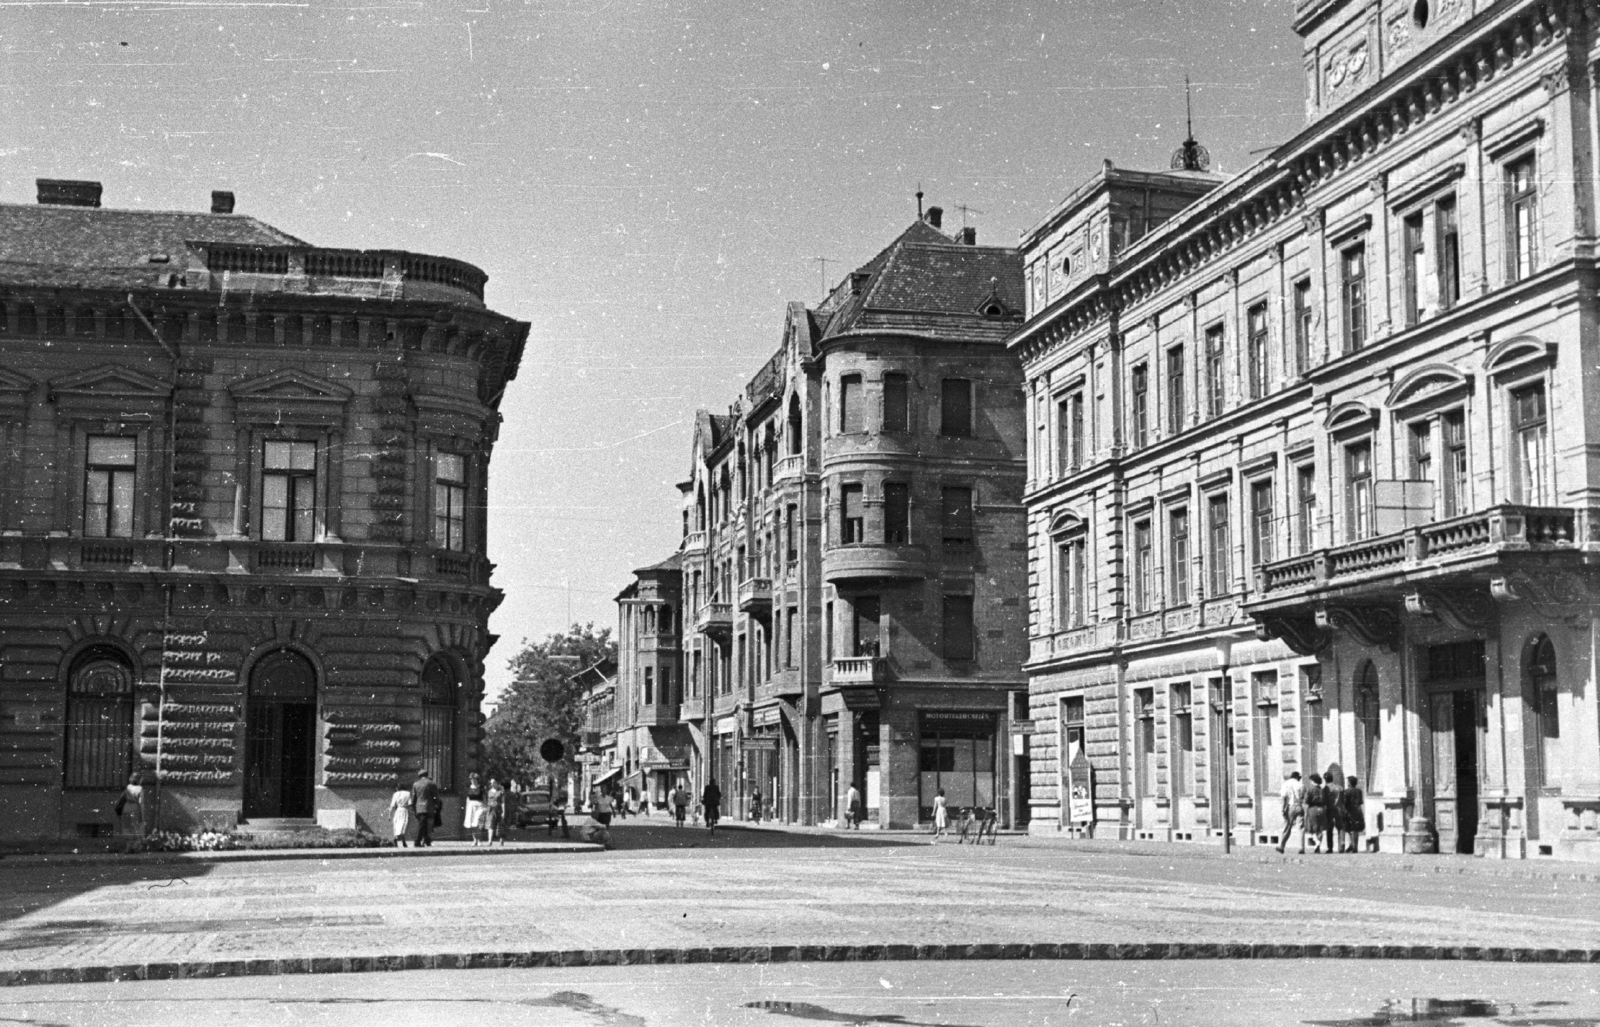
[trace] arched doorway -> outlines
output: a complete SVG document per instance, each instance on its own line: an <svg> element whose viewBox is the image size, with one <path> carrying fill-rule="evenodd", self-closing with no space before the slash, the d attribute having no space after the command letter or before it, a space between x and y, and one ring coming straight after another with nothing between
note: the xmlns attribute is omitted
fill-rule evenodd
<svg viewBox="0 0 1600 1027"><path fill-rule="evenodd" d="M250 673L247 709L244 796L244 817L304 818L313 816L316 748L316 672L308 659L290 650L275 650L258 660Z"/></svg>

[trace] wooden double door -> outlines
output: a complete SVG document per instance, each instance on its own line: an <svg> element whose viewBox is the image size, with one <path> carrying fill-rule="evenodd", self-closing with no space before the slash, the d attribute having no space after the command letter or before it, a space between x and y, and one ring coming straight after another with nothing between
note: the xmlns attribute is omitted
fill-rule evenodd
<svg viewBox="0 0 1600 1027"><path fill-rule="evenodd" d="M317 723L316 674L307 658L291 650L279 650L262 657L251 672L246 710L246 733L243 811L245 818L308 818L314 815Z"/></svg>
<svg viewBox="0 0 1600 1027"><path fill-rule="evenodd" d="M1483 772L1484 737L1487 719L1486 694L1482 686L1436 690L1428 693L1434 819L1441 853L1474 853L1479 826L1479 802Z"/></svg>

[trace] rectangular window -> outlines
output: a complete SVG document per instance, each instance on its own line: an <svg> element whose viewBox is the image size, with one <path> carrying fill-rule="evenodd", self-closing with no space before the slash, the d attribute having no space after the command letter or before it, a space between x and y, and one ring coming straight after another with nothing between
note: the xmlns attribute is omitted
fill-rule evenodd
<svg viewBox="0 0 1600 1027"><path fill-rule="evenodd" d="M1064 754L1061 764L1063 775L1074 758L1085 749L1085 732L1084 699L1080 696L1062 699L1061 708L1062 743Z"/></svg>
<svg viewBox="0 0 1600 1027"><path fill-rule="evenodd" d="M1155 797L1157 791L1154 689L1144 688L1133 691L1134 719L1134 773L1137 797L1142 798Z"/></svg>
<svg viewBox="0 0 1600 1027"><path fill-rule="evenodd" d="M1314 520L1317 501L1315 472L1314 465L1308 463L1297 467L1295 473L1296 553L1303 554L1309 552L1313 546L1314 534Z"/></svg>
<svg viewBox="0 0 1600 1027"><path fill-rule="evenodd" d="M857 433L864 430L864 422L862 400L862 380L860 375L846 375L841 377L839 384L840 410L840 433Z"/></svg>
<svg viewBox="0 0 1600 1027"><path fill-rule="evenodd" d="M1433 482L1434 478L1432 421L1427 420L1412 423L1408 429L1409 445L1409 476L1412 480Z"/></svg>
<svg viewBox="0 0 1600 1027"><path fill-rule="evenodd" d="M460 552L465 550L465 463L463 455L440 453L435 457L435 507L434 530L435 540L447 549Z"/></svg>
<svg viewBox="0 0 1600 1027"><path fill-rule="evenodd" d="M880 653L880 630L881 610L879 596L857 596L852 601L852 655L859 657L878 657Z"/></svg>
<svg viewBox="0 0 1600 1027"><path fill-rule="evenodd" d="M1140 364L1132 369L1131 378L1131 406L1132 422L1131 427L1132 445L1136 448L1142 448L1147 445L1149 413L1148 365Z"/></svg>
<svg viewBox="0 0 1600 1027"><path fill-rule="evenodd" d="M1184 430L1186 417L1184 347L1180 345L1170 348L1167 352L1167 430L1169 434L1176 434Z"/></svg>
<svg viewBox="0 0 1600 1027"><path fill-rule="evenodd" d="M835 654L835 609L834 602L830 600L825 605L824 628L825 634L824 643L824 650L829 664L833 661Z"/></svg>
<svg viewBox="0 0 1600 1027"><path fill-rule="evenodd" d="M1257 568L1275 559L1274 534L1274 507L1273 482L1268 479L1251 483L1252 555L1252 566Z"/></svg>
<svg viewBox="0 0 1600 1027"><path fill-rule="evenodd" d="M1251 399L1260 399L1268 393L1270 372L1269 355L1268 306L1264 301L1249 308L1247 313L1248 349L1247 353L1249 394Z"/></svg>
<svg viewBox="0 0 1600 1027"><path fill-rule="evenodd" d="M1506 231L1509 281L1518 281L1534 272L1537 255L1536 239L1537 227L1537 190L1534 159L1531 154L1507 164L1505 171L1507 198L1507 220Z"/></svg>
<svg viewBox="0 0 1600 1027"><path fill-rule="evenodd" d="M94 538L131 538L133 534L133 520L136 466L136 439L132 437L110 436L89 436L86 441L86 465L84 499L83 536Z"/></svg>
<svg viewBox="0 0 1600 1027"><path fill-rule="evenodd" d="M908 483L890 483L884 484L884 541L889 544L903 544L909 542L909 499L910 491Z"/></svg>
<svg viewBox="0 0 1600 1027"><path fill-rule="evenodd" d="M1220 416L1224 412L1226 399L1225 376L1225 328L1219 324L1207 329L1205 335L1206 384L1207 396L1207 415L1214 418Z"/></svg>
<svg viewBox="0 0 1600 1027"><path fill-rule="evenodd" d="M1426 303L1424 288L1427 272L1427 255L1424 243L1424 214L1419 210L1405 217L1402 223L1402 269L1403 275L1405 324L1416 325L1424 315Z"/></svg>
<svg viewBox="0 0 1600 1027"><path fill-rule="evenodd" d="M1459 303L1461 294L1460 239L1456 197L1451 196L1440 199L1435 206L1435 232L1437 243L1437 271L1439 302L1441 309L1447 310Z"/></svg>
<svg viewBox="0 0 1600 1027"><path fill-rule="evenodd" d="M1070 447L1068 451L1071 467L1075 469L1083 466L1086 449L1084 406L1084 397L1082 391L1071 394L1068 402L1069 410Z"/></svg>
<svg viewBox="0 0 1600 1027"><path fill-rule="evenodd" d="M942 621L942 647L944 660L970 660L974 658L975 643L973 619L974 601L972 595L946 595L943 600Z"/></svg>
<svg viewBox="0 0 1600 1027"><path fill-rule="evenodd" d="M1084 619L1086 587L1084 579L1085 565L1085 542L1082 538L1060 543L1057 548L1059 586L1058 593L1058 606L1059 627L1063 629L1075 628L1083 625Z"/></svg>
<svg viewBox="0 0 1600 1027"><path fill-rule="evenodd" d="M647 667L643 669L643 705L647 706L654 705L655 696L654 677L654 672L653 668Z"/></svg>
<svg viewBox="0 0 1600 1027"><path fill-rule="evenodd" d="M1355 541L1372 536L1374 529L1372 454L1370 441L1362 441L1345 446L1346 484L1346 541Z"/></svg>
<svg viewBox="0 0 1600 1027"><path fill-rule="evenodd" d="M909 384L907 376L900 374L885 374L883 380L882 430L886 432L908 432L910 427L909 406Z"/></svg>
<svg viewBox="0 0 1600 1027"><path fill-rule="evenodd" d="M1513 437L1512 458L1514 473L1513 501L1527 505L1550 505L1553 501L1545 388L1542 382L1514 390L1511 394L1511 428Z"/></svg>
<svg viewBox="0 0 1600 1027"><path fill-rule="evenodd" d="M864 528L862 486L858 484L843 484L840 489L841 515L840 544L846 545L864 542Z"/></svg>
<svg viewBox="0 0 1600 1027"><path fill-rule="evenodd" d="M1365 249L1364 242L1345 248L1340 255L1341 289L1343 324L1344 352L1349 353L1362 349L1367 339L1367 295Z"/></svg>
<svg viewBox="0 0 1600 1027"><path fill-rule="evenodd" d="M1168 605L1179 606L1187 604L1190 598L1190 566L1189 513L1186 506L1172 510L1169 514L1169 565L1168 569L1169 587Z"/></svg>
<svg viewBox="0 0 1600 1027"><path fill-rule="evenodd" d="M262 539L275 541L308 542L314 540L314 525L317 445L313 442L270 442L264 442L262 472Z"/></svg>
<svg viewBox="0 0 1600 1027"><path fill-rule="evenodd" d="M1169 717L1171 741L1171 770L1172 792L1174 797L1193 796L1194 743L1191 686L1187 683L1172 684L1169 694Z"/></svg>
<svg viewBox="0 0 1600 1027"><path fill-rule="evenodd" d="M940 434L945 436L966 437L973 435L973 419L972 382L966 379L952 378L943 380L941 384L941 425Z"/></svg>
<svg viewBox="0 0 1600 1027"><path fill-rule="evenodd" d="M1154 596L1152 533L1151 520L1143 519L1133 525L1134 559L1134 597L1135 613L1147 613L1153 608Z"/></svg>
<svg viewBox="0 0 1600 1027"><path fill-rule="evenodd" d="M784 634L784 667L789 668L795 668L797 617L798 607L789 607L787 612L786 627Z"/></svg>
<svg viewBox="0 0 1600 1027"><path fill-rule="evenodd" d="M1444 517L1451 518L1470 511L1470 487L1464 413L1458 410L1445 413L1441 418L1444 465Z"/></svg>
<svg viewBox="0 0 1600 1027"><path fill-rule="evenodd" d="M1284 766L1277 673L1273 671L1255 672L1252 677L1255 705L1253 746L1257 787L1262 794L1276 794L1280 792Z"/></svg>
<svg viewBox="0 0 1600 1027"><path fill-rule="evenodd" d="M941 532L942 544L948 548L969 548L973 543L974 529L972 489L964 487L946 487L941 490Z"/></svg>
<svg viewBox="0 0 1600 1027"><path fill-rule="evenodd" d="M1208 518L1209 538L1208 567L1209 571L1208 594L1213 597L1229 594L1232 589L1231 560L1231 533L1229 521L1229 502L1226 494L1217 494L1208 499Z"/></svg>
<svg viewBox="0 0 1600 1027"><path fill-rule="evenodd" d="M791 504L787 506L785 520L785 540L786 562L791 565L797 562L798 554L796 538L796 527L797 505Z"/></svg>
<svg viewBox="0 0 1600 1027"><path fill-rule="evenodd" d="M1297 374L1305 374L1311 367L1311 342L1313 319L1313 309L1311 303L1311 282L1309 278L1304 278L1294 283L1293 290L1294 341L1295 369Z"/></svg>

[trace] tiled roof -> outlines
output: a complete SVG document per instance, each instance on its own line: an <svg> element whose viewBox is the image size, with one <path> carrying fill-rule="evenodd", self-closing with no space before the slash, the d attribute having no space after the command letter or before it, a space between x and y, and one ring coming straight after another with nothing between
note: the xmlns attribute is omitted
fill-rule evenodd
<svg viewBox="0 0 1600 1027"><path fill-rule="evenodd" d="M832 336L859 327L874 314L898 315L902 325L905 315L983 319L982 309L990 299L998 299L1008 315L1021 313L1025 304L1021 252L1010 248L973 246L956 242L919 219L874 258L845 279L818 311L826 318L823 336ZM865 275L857 293L850 280Z"/></svg>
<svg viewBox="0 0 1600 1027"><path fill-rule="evenodd" d="M656 564L635 569L634 574L642 574L654 572L673 572L680 571L682 566L682 557L680 553L674 553L664 560Z"/></svg>
<svg viewBox="0 0 1600 1027"><path fill-rule="evenodd" d="M0 204L0 265L30 265L29 280L40 281L39 267L53 269L43 277L57 284L124 286L148 284L151 274L180 273L200 265L199 256L188 249L188 241L274 246L303 246L307 243L249 216L191 212L145 211L50 205ZM152 262L151 257L167 256L166 262Z"/></svg>

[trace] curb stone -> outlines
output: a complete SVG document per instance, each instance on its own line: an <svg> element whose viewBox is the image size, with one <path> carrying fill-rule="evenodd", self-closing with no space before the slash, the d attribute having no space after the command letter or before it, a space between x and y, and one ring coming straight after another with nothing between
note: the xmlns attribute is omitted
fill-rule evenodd
<svg viewBox="0 0 1600 1027"><path fill-rule="evenodd" d="M466 969L619 966L695 963L752 964L792 962L933 961L1119 961L1243 959L1417 960L1532 963L1600 963L1600 949L1415 945L1360 945L1277 943L1196 943L1192 942L1048 943L777 945L769 946L545 950L326 957L288 957L0 970L0 987L231 978L235 977Z"/></svg>

